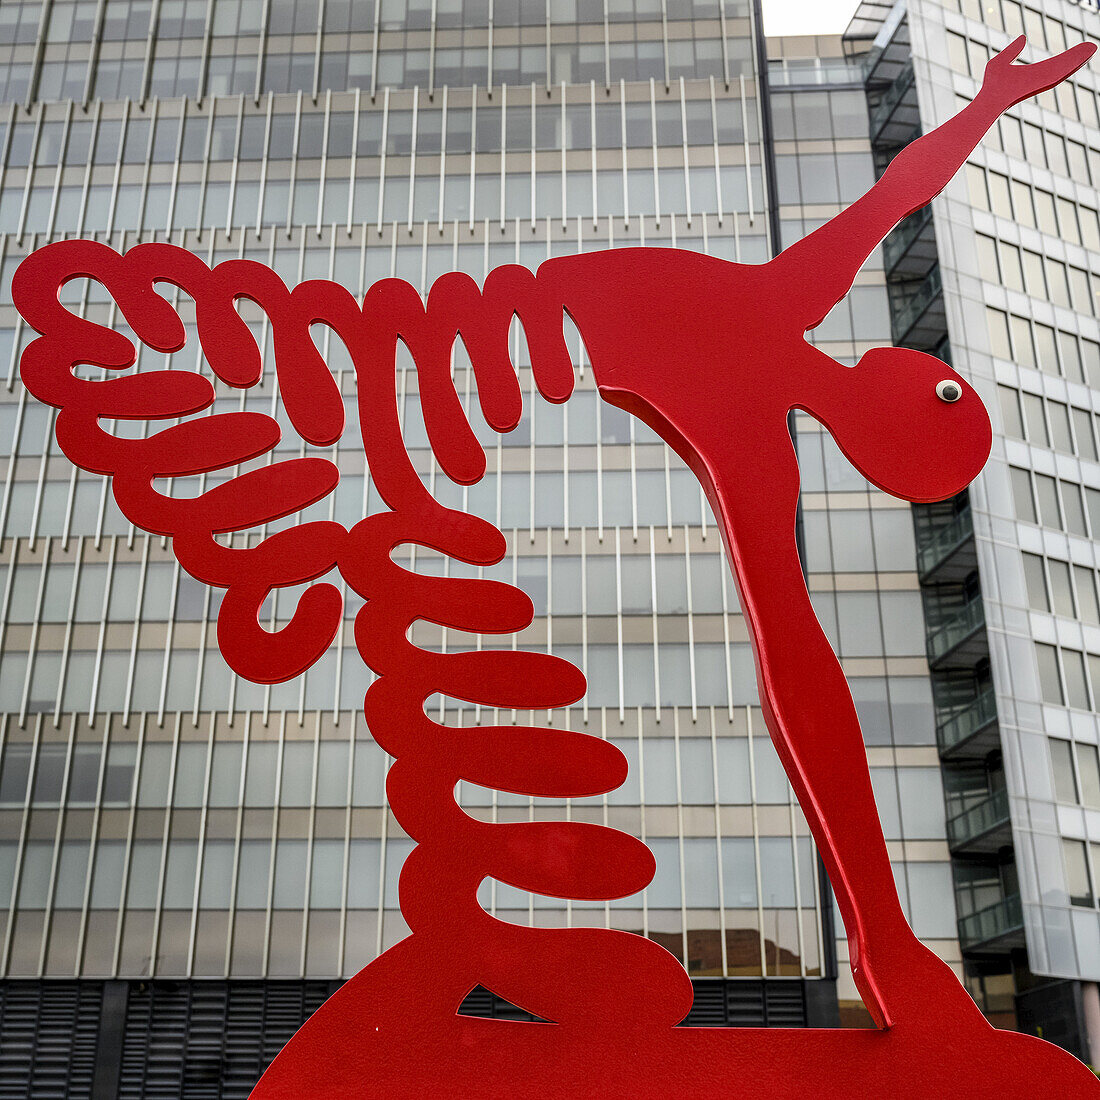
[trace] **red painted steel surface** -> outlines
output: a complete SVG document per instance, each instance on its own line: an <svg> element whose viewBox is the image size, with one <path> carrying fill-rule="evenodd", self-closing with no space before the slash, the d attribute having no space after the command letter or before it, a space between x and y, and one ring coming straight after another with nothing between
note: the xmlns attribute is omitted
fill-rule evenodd
<svg viewBox="0 0 1100 1100"><path fill-rule="evenodd" d="M141 244L122 256L94 241L60 241L36 251L15 273L12 294L21 314L41 335L22 354L21 375L31 393L58 408L57 442L79 467L112 476L117 504L134 524L171 537L180 563L199 580L227 588L217 624L221 651L237 673L259 682L285 681L307 669L330 645L342 621L339 591L329 584L307 587L288 626L271 633L256 618L271 589L311 581L335 569L367 601L354 622L360 655L379 676L364 699L370 732L395 760L386 785L392 811L416 843L400 875L401 909L413 933L346 984L294 1037L252 1093L257 1100L381 1096L656 1096L727 1092L741 1096L1023 1097L1100 1095L1093 1075L1053 1045L991 1029L948 968L915 939L902 914L870 785L863 740L845 677L812 611L793 539L799 475L786 414L800 408L823 422L861 474L893 495L920 502L959 493L983 467L992 437L979 396L943 362L913 350L875 349L846 369L803 338L849 290L859 266L896 223L939 193L1004 109L1065 79L1094 53L1088 44L1032 66L1013 65L1023 38L990 62L981 92L961 114L901 152L871 193L768 264L748 267L673 249L623 249L549 260L534 274L515 266L493 270L482 289L460 273L437 279L426 301L399 279L375 283L361 303L337 284L312 280L289 291L266 266L239 259L209 267L171 244ZM447 727L427 717L424 701L434 693L502 709L567 707L586 691L576 667L551 655L498 649L438 654L415 647L407 635L417 619L480 634L511 634L532 622L532 603L519 589L494 581L417 575L392 561L393 549L414 543L477 566L500 561L506 540L492 523L438 504L415 473L399 425L393 360L399 340L413 352L429 441L444 471L457 483L476 483L486 466L449 372L456 335L470 352L486 422L508 432L521 416L521 394L508 352L508 325L517 314L530 344L535 381L544 399L566 401L574 380L562 329L564 311L581 331L602 397L648 422L694 469L718 517L751 634L766 722L825 861L847 929L856 983L881 1031L673 1029L691 1007L692 987L678 960L652 941L622 931L519 927L487 915L475 896L485 877L551 897L614 900L645 888L655 865L643 843L611 828L568 821L490 824L471 819L453 799L458 780L538 798L597 795L620 785L626 760L606 741L562 728ZM209 408L215 389L203 376L183 371L124 373L136 356L128 337L72 315L57 299L64 282L83 275L103 283L138 339L164 353L184 346L184 324L154 285L172 283L196 301L198 336L212 372L229 386L250 387L262 376L259 352L233 302L248 297L270 316L279 383L288 419L308 444L330 445L344 430L343 400L309 333L311 323L331 326L355 362L363 442L371 474L388 508L348 529L333 522L304 522L242 549L216 539L293 513L330 494L340 475L328 459L298 458L256 465L189 500L162 495L155 480L234 468L269 453L281 435L274 418L244 412L201 417L125 439L110 430L112 420L169 421ZM461 999L478 983L551 1022L524 1024L459 1017ZM108 381L77 377L81 363L120 372ZM941 381L957 383L958 400L943 400Z"/></svg>

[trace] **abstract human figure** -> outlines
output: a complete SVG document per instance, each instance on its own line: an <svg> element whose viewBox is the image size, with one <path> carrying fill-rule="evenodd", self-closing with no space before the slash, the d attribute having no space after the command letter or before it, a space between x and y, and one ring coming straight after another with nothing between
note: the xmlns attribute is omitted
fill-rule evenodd
<svg viewBox="0 0 1100 1100"><path fill-rule="evenodd" d="M1056 1047L992 1030L946 967L915 939L901 912L872 795L859 723L840 667L812 612L793 538L799 474L786 416L797 407L819 419L866 478L909 501L941 499L956 494L978 473L990 449L990 425L976 393L944 363L918 352L877 348L849 370L809 346L804 337L849 290L860 265L896 222L937 195L1004 109L1063 80L1094 53L1085 44L1034 66L1014 66L1023 38L991 61L979 96L956 117L905 150L866 197L766 265L749 267L676 250L624 249L549 260L535 274L510 266L491 272L482 291L461 274L437 279L426 301L399 279L375 283L361 304L334 283L310 281L289 292L267 267L238 259L214 267L168 244L141 245L122 256L94 241L57 242L28 257L13 279L13 300L41 337L24 351L20 372L33 394L58 407L57 442L75 463L113 477L116 501L131 521L172 538L178 560L199 579L227 588L219 617L219 646L233 669L263 683L300 674L329 646L342 619L338 591L324 584L307 589L287 627L269 634L256 617L271 588L309 582L335 567L367 602L355 619L356 646L379 678L364 700L372 735L396 759L386 785L391 810L417 844L401 871L401 907L412 933L347 983L294 1037L254 1090L257 1100L377 1096L684 1095L734 1090L744 1097L886 1095L906 1097L1096 1095L1096 1080ZM506 342L514 315L524 324L539 392L550 401L568 400L574 378L562 331L563 309L581 330L602 397L646 420L696 471L719 520L754 646L765 719L825 861L845 920L858 987L881 1032L674 1030L691 1005L691 985L676 959L647 939L605 929L520 928L486 914L475 895L486 876L551 897L618 898L644 888L654 869L645 845L614 830L575 822L483 823L468 817L453 798L458 780L544 798L600 794L622 783L626 762L607 742L569 730L483 726L459 730L428 719L423 704L435 692L495 708L537 709L568 705L584 694L584 677L565 660L501 649L438 654L417 649L407 635L418 618L473 633L511 633L531 623L532 603L519 590L496 582L422 576L399 567L389 555L403 543L426 545L470 564L492 564L504 554L504 537L491 523L439 505L420 482L400 436L393 367L398 341L414 354L428 439L452 479L471 484L484 474L484 459L448 373L456 337L468 347L485 420L500 432L516 426L522 405ZM263 372L258 351L233 302L247 296L271 317L280 386L288 416L306 442L329 446L343 431L343 401L309 334L312 323L328 324L346 344L355 368L368 467L389 509L346 529L337 523L303 523L238 549L213 536L259 526L325 497L340 477L333 464L317 457L278 462L242 473L189 500L159 494L155 479L232 468L269 452L280 435L272 418L246 412L191 419L141 438L115 436L102 425L114 418L170 420L209 408L215 390L204 377L179 370L89 380L73 372L87 362L120 372L135 362L129 338L73 316L57 300L60 287L81 274L103 282L140 340L163 352L184 346L183 323L153 286L169 281L195 299L198 335L213 373L232 386L253 386ZM479 982L551 1023L519 1024L458 1016L461 998Z"/></svg>
<svg viewBox="0 0 1100 1100"><path fill-rule="evenodd" d="M539 270L555 284L585 340L602 397L640 417L676 449L700 479L720 524L754 643L761 697L768 728L823 855L848 932L854 976L864 1001L880 1028L943 999L966 997L948 969L915 939L902 914L872 792L860 727L843 672L817 621L801 573L794 537L799 475L786 424L788 411L798 407L824 423L860 474L894 496L921 503L960 493L978 473L990 452L991 431L984 407L969 385L939 359L912 350L874 349L848 370L811 346L804 338L850 290L858 270L894 225L939 194L997 119L1008 107L1063 80L1089 59L1096 47L1085 44L1036 65L1012 65L1025 44L1022 37L990 61L980 93L961 113L901 151L872 190L812 234L761 266L735 265L696 254L630 249L552 260Z"/></svg>

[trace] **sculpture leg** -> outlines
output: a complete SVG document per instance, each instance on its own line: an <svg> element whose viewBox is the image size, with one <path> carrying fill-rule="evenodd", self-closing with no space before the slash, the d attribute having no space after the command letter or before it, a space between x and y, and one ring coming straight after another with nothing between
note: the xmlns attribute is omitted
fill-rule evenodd
<svg viewBox="0 0 1100 1100"><path fill-rule="evenodd" d="M862 732L845 677L812 609L796 555L782 551L791 540L787 525L761 522L762 508L749 531L740 523L736 571L755 644L763 710L773 740L824 858L847 930L855 979L862 997L879 1026L926 1017L930 1003L945 1011L954 1005L963 1016L974 1017L978 1011L947 966L921 945L909 928L901 908L870 781Z"/></svg>

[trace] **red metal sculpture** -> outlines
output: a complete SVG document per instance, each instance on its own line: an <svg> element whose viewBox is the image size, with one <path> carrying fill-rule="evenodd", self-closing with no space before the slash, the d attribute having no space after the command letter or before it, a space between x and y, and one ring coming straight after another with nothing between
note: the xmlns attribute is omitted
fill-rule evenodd
<svg viewBox="0 0 1100 1100"><path fill-rule="evenodd" d="M252 1093L259 1100L380 1096L648 1096L735 1092L741 1096L1025 1097L1100 1094L1092 1074L1054 1046L991 1029L946 965L919 943L904 920L873 798L859 724L841 668L812 611L793 538L799 475L786 417L796 407L822 421L860 472L888 492L912 501L940 500L961 491L984 465L992 437L984 406L969 385L941 361L919 352L877 348L846 369L804 340L850 288L858 268L894 225L941 191L1002 111L1068 77L1094 53L1086 44L1033 66L1014 66L1023 38L990 61L980 93L958 116L904 150L866 197L764 266L743 266L680 250L619 249L492 271L481 291L467 275L443 275L424 302L408 283L390 279L373 285L362 304L333 282L309 281L289 291L268 267L240 259L209 267L171 244L142 244L123 255L90 240L52 243L26 259L13 278L13 300L40 337L23 352L21 375L32 394L58 408L58 445L81 468L113 476L116 502L135 525L172 537L179 562L197 579L226 588L217 627L224 659L242 676L268 684L301 674L330 646L341 621L341 597L330 584L307 588L287 626L273 633L259 626L258 610L271 589L311 581L335 568L366 601L355 622L357 648L378 677L364 703L375 739L395 760L386 785L391 810L417 844L400 873L401 909L413 933L348 982L294 1037ZM424 700L436 693L489 707L535 709L569 706L586 691L582 672L549 654L500 650L438 654L414 647L407 635L417 619L479 634L513 633L532 622L532 603L522 591L500 582L422 576L396 565L390 553L403 544L426 546L469 564L492 565L506 552L503 533L485 520L441 506L423 486L404 447L397 411L394 358L399 341L413 352L429 443L454 482L476 483L486 464L449 374L453 343L461 336L475 370L482 412L494 430L511 431L521 415L521 394L506 342L514 315L524 324L539 393L555 403L569 398L574 377L562 330L563 310L581 330L602 397L647 421L694 469L718 516L754 646L765 719L828 869L846 926L856 982L880 1032L674 1029L690 1008L693 988L679 962L655 943L624 931L519 927L489 916L476 901L485 877L562 899L614 899L644 889L655 870L649 849L623 832L579 822L485 823L465 815L453 797L458 780L535 797L597 796L623 782L626 760L602 739L556 728L448 727L427 717ZM164 353L184 346L184 324L154 286L170 282L195 299L198 337L214 375L236 388L256 384L263 369L255 342L233 303L254 300L271 318L278 381L289 420L308 444L331 445L343 432L343 399L309 332L313 323L331 326L355 362L363 440L371 474L389 510L354 525L306 522L243 549L216 539L296 512L332 492L340 475L331 461L306 457L259 466L188 500L162 495L155 480L231 468L270 452L281 435L274 418L242 411L187 420L138 439L112 433L104 420L171 421L210 407L215 389L200 374L178 371L121 374L105 382L78 377L82 363L122 372L136 361L129 338L71 314L58 300L61 286L82 275L104 284L139 340ZM479 983L550 1022L526 1024L460 1017L458 1004Z"/></svg>

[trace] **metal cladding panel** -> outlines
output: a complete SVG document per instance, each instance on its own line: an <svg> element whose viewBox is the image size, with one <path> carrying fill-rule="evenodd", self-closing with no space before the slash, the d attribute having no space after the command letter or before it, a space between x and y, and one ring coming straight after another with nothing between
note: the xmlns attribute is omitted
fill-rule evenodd
<svg viewBox="0 0 1100 1100"><path fill-rule="evenodd" d="M103 988L102 983L73 981L33 982L8 981L0 984L0 1100L81 1100L92 1097Z"/></svg>

